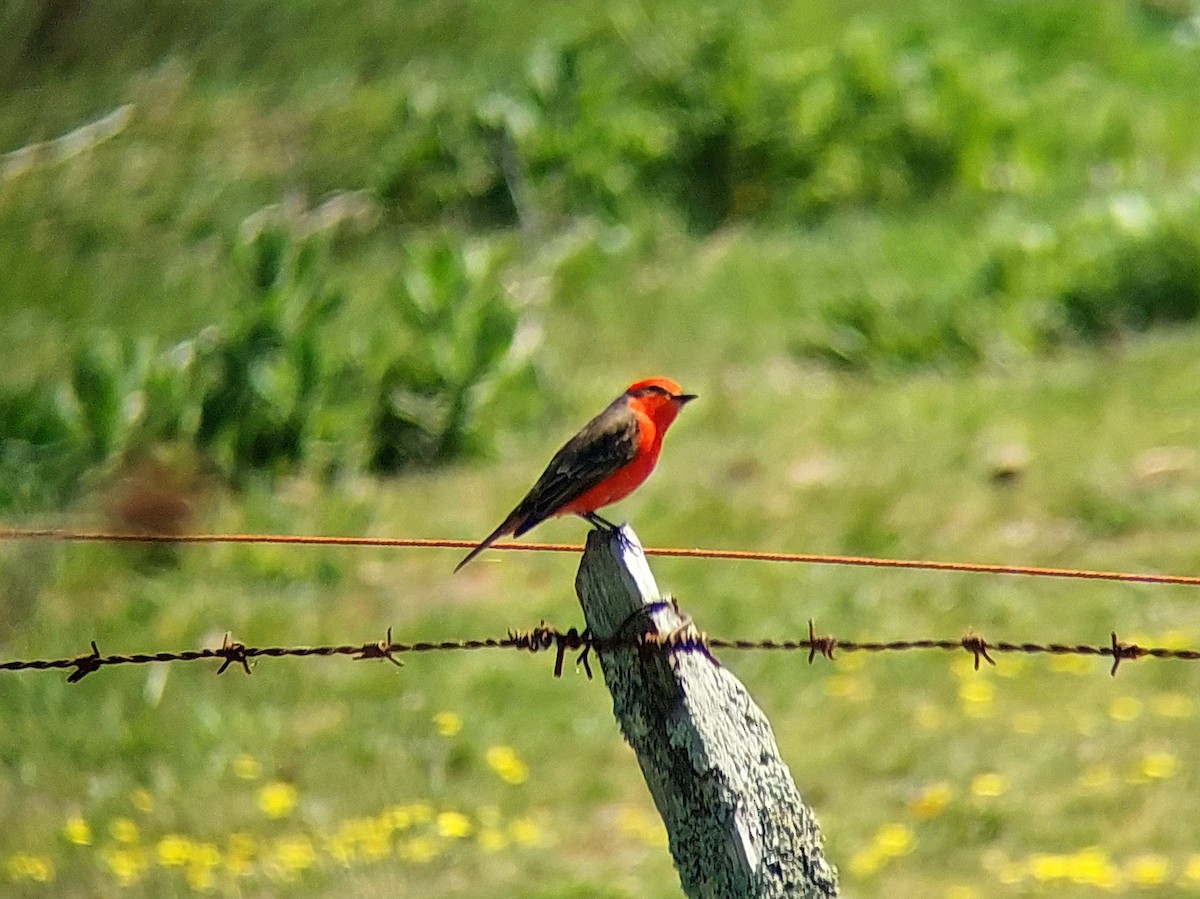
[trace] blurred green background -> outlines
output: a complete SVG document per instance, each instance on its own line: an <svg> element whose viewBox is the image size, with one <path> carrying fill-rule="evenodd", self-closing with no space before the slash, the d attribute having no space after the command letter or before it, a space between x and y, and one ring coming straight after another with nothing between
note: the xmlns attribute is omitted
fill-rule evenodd
<svg viewBox="0 0 1200 899"><path fill-rule="evenodd" d="M310 3L14 0L0 10L0 516L10 526L479 538L497 524L568 435L635 378L661 373L702 395L674 427L659 473L611 515L630 519L645 543L1200 573L1200 116L1200 10L1194 0L760 3L552 5L508 2ZM661 826L599 682L550 676L551 659L498 653L410 658L406 667L335 660L266 660L250 679L203 664L108 669L69 687L59 673L0 674L0 893L24 896L674 896L679 890ZM1102 661L1003 658L976 674L968 656L843 657L809 667L801 655L723 654L767 713L801 792L815 809L847 896L947 897L1200 893L1198 671L1185 662L1139 661L1111 680ZM572 556L492 553L451 578L458 552L219 545L159 549L11 541L0 546L0 658L166 650L219 645L224 633L256 645L430 639L491 636L538 623L578 624ZM989 639L1106 643L1111 630L1145 645L1200 646L1200 612L1188 588L663 559L652 567L704 630L723 636L804 638L808 619L841 638L959 637L972 627ZM583 523L548 522L534 537L581 542Z"/></svg>

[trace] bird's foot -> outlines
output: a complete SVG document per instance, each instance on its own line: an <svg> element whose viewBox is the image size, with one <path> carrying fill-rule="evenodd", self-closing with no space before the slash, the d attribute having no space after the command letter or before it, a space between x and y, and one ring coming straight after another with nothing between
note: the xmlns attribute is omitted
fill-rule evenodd
<svg viewBox="0 0 1200 899"><path fill-rule="evenodd" d="M606 531L613 531L618 530L620 526L617 525L594 512L582 513L580 517L582 517L599 530Z"/></svg>

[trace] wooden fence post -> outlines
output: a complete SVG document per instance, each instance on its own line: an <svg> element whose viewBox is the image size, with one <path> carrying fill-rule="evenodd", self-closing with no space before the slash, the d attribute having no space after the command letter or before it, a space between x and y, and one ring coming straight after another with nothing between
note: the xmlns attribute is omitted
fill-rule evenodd
<svg viewBox="0 0 1200 899"><path fill-rule="evenodd" d="M836 897L837 873L824 857L822 835L810 810L804 804L775 744L769 722L736 678L701 651L624 647L603 650L598 656L622 732L636 754L648 786L668 832L671 849L684 891L690 897ZM637 537L627 525L613 532L591 531L576 580L576 587L591 635L602 640L622 633L672 632L684 623L671 603L663 603Z"/></svg>

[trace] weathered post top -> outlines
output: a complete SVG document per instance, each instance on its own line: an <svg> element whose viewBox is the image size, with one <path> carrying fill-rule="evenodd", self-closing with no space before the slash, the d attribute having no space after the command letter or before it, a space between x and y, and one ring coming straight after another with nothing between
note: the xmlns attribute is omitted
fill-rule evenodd
<svg viewBox="0 0 1200 899"><path fill-rule="evenodd" d="M836 897L836 870L825 860L821 833L810 810L804 805L787 768L779 756L770 724L737 679L702 651L630 646L603 650L598 656L622 732L635 752L649 788L668 831L670 846L684 891L689 897ZM575 585L592 635L600 639L650 632L668 635L686 624L672 604L663 602L636 535L629 526L590 533Z"/></svg>

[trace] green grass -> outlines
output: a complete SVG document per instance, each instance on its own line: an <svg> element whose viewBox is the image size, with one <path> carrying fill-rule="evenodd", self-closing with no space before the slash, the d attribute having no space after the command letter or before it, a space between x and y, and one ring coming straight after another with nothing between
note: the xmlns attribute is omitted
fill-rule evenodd
<svg viewBox="0 0 1200 899"><path fill-rule="evenodd" d="M324 848L293 888L302 896L346 887L382 891L389 875L435 895L468 895L484 882L498 895L521 895L532 871L547 895L571 895L577 883L609 883L607 895L671 894L674 873L654 831L640 823L651 811L633 759L618 738L602 686L577 676L551 679L548 658L482 654L410 657L405 668L345 661L263 661L248 681L237 670L215 679L210 666L107 670L71 687L49 674L6 675L5 806L19 823L6 835L6 850L48 855L57 867L57 895L89 892L113 880L100 857L114 819L130 817L147 852L167 833L225 848L230 834L245 832L269 849L280 836L304 835L318 846L352 819L377 817L391 806L424 802L473 817L494 805L506 827L530 817L539 828L539 847L503 849L498 874L477 841L437 838L431 863L356 858L345 871ZM1111 359L1081 353L1007 377L917 377L895 384L840 379L794 367L755 365L742 374L754 387L736 391L698 373L687 380L704 398L680 423L653 484L622 507L648 543L791 549L1190 572L1197 569L1195 459L1185 452L1183 470L1138 474L1148 450L1196 443L1194 337L1144 342ZM768 713L801 790L815 807L848 890L917 896L958 883L1021 894L1003 883L1005 865L1096 846L1119 867L1148 852L1165 856L1176 884L1197 845L1180 826L1193 802L1194 673L1185 662L1129 663L1113 681L1100 661L1071 665L1007 658L975 675L966 656L849 657L809 667L801 655L724 655ZM546 619L563 626L579 621L570 590L573 559L495 555L452 579L453 552L212 547L182 550L177 569L138 575L128 554L109 547L25 547L7 549L7 570L51 579L6 645L20 658L76 652L95 638L105 652L212 645L226 629L253 643L357 642L377 638L386 624L404 639L487 635ZM659 579L712 634L799 637L812 616L822 630L848 637L959 636L971 627L990 638L1104 643L1111 628L1129 640L1197 644L1200 618L1189 590L822 568L660 560ZM458 535L482 534L515 498L529 462L548 454L556 434L524 443L491 473L454 471L398 480L381 493L328 495L314 507L308 485L244 499L214 514L210 527L307 532ZM274 781L295 785L299 805L286 820L270 820L257 808L257 790ZM988 471L994 451L1012 440L1024 446L1031 462L1013 484L996 484ZM493 745L511 745L530 768L527 783L509 786L489 770L484 757ZM890 823L909 829L912 851L893 859L872 850L878 831ZM183 889L184 873L154 863L132 895ZM260 864L241 886L250 895L281 890L277 862ZM58 831L76 813L95 831L93 847L68 847ZM444 709L463 717L462 733L441 738L432 717ZM972 795L975 777L995 772L1004 792L994 797ZM243 753L263 766L260 777L242 781L232 769ZM580 527L566 522L544 526L546 539L578 539ZM945 808L913 806L926 790L949 795ZM135 789L150 792L150 812L131 805ZM1118 708L1123 696L1140 704L1132 721ZM426 830L395 833L397 847Z"/></svg>
<svg viewBox="0 0 1200 899"><path fill-rule="evenodd" d="M940 47L995 90L992 124L1014 114L1029 181L998 190L962 179L901 201L857 199L803 220L776 209L701 234L663 193L623 199L620 214L568 210L538 234L460 219L412 222L382 201L371 226L327 234L329 280L348 300L328 338L331 356L372 358L401 342L392 302L414 234L435 230L500 241L514 257L503 277L539 335L532 374L479 424L493 438L490 456L381 479L304 464L268 483L252 477L236 492L207 477L190 484L196 530L479 538L505 514L567 435L635 376L667 373L701 396L673 429L659 473L613 514L630 519L645 543L1192 573L1200 572L1200 367L1195 324L1143 331L1162 282L1186 301L1195 207L1194 26L1163 2L888 4L828 0L784 12L752 6L738 18L752 65L774 74L831 46ZM620 739L602 683L552 675L550 657L480 653L410 656L404 666L344 660L262 660L250 678L206 664L109 668L68 686L60 673L0 674L0 890L28 896L171 895L676 896L678 881L634 757ZM91 7L40 67L0 54L15 87L0 116L0 150L55 136L126 101L138 106L128 131L74 159L0 183L0 388L63 377L75 346L102 330L169 343L228 320L245 279L236 262L242 222L293 194L309 209L335 190L379 190L400 107L416 82L518 91L535 48L596 31L661 72L696 49L690 12L613 3L583 29L558 8L506 3L471 9L430 1L395 19L390 8L218 5L137 25L117 52L100 54L85 38L117 28L123 6ZM837 656L731 653L721 656L770 716L783 756L821 824L847 896L888 896L1169 895L1200 887L1197 673L1188 662L1130 662L1111 680L1103 663L1005 657L976 674L967 655ZM578 624L572 556L492 553L452 578L456 551L207 546L152 553L100 544L0 544L0 659L144 651L218 645L226 632L251 645L347 643L487 636L538 623ZM843 638L959 637L971 628L990 639L1106 643L1110 632L1148 644L1200 646L1200 608L1187 588L662 559L653 570L704 630L723 636L806 637L808 620ZM14 522L103 527L130 471L115 457L86 474L76 503L10 515ZM1088 256L1162 259L1158 233L1122 219L1131 194L1186 234L1169 278L1128 262L1114 276ZM1065 296L1102 313L1095 334L1062 326ZM582 522L548 522L535 538L581 541ZM322 447L321 459L361 447L356 434Z"/></svg>

